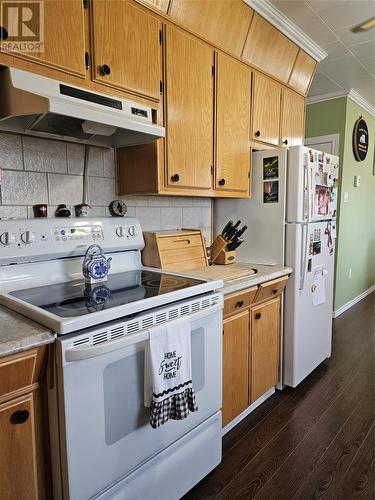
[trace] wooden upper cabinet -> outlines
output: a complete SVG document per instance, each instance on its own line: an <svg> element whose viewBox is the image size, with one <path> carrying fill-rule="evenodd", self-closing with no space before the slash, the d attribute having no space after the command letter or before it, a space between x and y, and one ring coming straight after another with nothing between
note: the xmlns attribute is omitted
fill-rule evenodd
<svg viewBox="0 0 375 500"><path fill-rule="evenodd" d="M44 30L43 51L39 52L10 52L13 56L32 61L50 67L70 73L83 78L86 76L85 60L85 34L84 9L82 0L63 0L59 1L51 0L45 0L40 4L43 6L44 24ZM15 27L10 24L13 17L8 18L4 16L1 21L8 33L8 42L12 41L12 36L18 36L14 31ZM39 18L35 12L29 24L31 31L35 33L38 27ZM6 2L2 0L0 3L5 7ZM34 18L37 22L34 25ZM7 12L6 8L3 12Z"/></svg>
<svg viewBox="0 0 375 500"><path fill-rule="evenodd" d="M213 148L213 59L214 55L212 49L195 38L167 25L166 34L166 110L167 178L167 185L177 187L210 189L212 184Z"/></svg>
<svg viewBox="0 0 375 500"><path fill-rule="evenodd" d="M249 191L250 150L249 140L250 120L250 104L251 73L250 68L229 56L219 53L217 57L216 78L216 154L215 189L237 191Z"/></svg>
<svg viewBox="0 0 375 500"><path fill-rule="evenodd" d="M254 11L241 0L171 0L169 15L184 26L205 39L235 55L240 57Z"/></svg>
<svg viewBox="0 0 375 500"><path fill-rule="evenodd" d="M300 49L298 53L297 58L290 77L289 81L289 85L302 94L306 95L309 89L310 84L314 75L317 64L317 62L311 57L301 49Z"/></svg>
<svg viewBox="0 0 375 500"><path fill-rule="evenodd" d="M224 321L223 328L223 405L222 409L223 417L223 427L230 422L248 407L249 391L249 311L244 312Z"/></svg>
<svg viewBox="0 0 375 500"><path fill-rule="evenodd" d="M281 85L271 79L255 71L253 74L252 101L252 131L251 135L252 139L275 145L278 145L279 141L280 113Z"/></svg>
<svg viewBox="0 0 375 500"><path fill-rule="evenodd" d="M165 14L167 13L170 1L171 0L140 0L144 3L158 10L159 10Z"/></svg>
<svg viewBox="0 0 375 500"><path fill-rule="evenodd" d="M162 72L162 55L160 39L161 22L155 17L143 11L139 8L123 0L93 0L92 5L92 32L94 63L93 76L94 80L122 90L126 90L158 100L160 99L160 83Z"/></svg>
<svg viewBox="0 0 375 500"><path fill-rule="evenodd" d="M251 335L250 378L251 404L255 401L267 391L278 383L280 376L279 372L280 362L280 296L276 299L256 307L251 310Z"/></svg>
<svg viewBox="0 0 375 500"><path fill-rule="evenodd" d="M283 88L282 95L281 120L281 132L280 134L281 144L290 146L303 144L305 119L305 98L302 96L286 88Z"/></svg>
<svg viewBox="0 0 375 500"><path fill-rule="evenodd" d="M298 52L298 46L290 40L267 21L255 12L243 50L242 58L249 63L254 65L284 82L287 83L291 74Z"/></svg>

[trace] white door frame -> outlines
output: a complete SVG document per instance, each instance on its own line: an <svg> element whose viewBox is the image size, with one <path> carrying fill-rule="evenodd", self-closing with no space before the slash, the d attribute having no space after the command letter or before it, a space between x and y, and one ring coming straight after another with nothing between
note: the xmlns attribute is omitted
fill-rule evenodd
<svg viewBox="0 0 375 500"><path fill-rule="evenodd" d="M320 136L305 138L304 143L305 146L312 146L323 143L330 144L332 145L331 154L338 155L339 153L339 144L340 134L332 134L328 135Z"/></svg>

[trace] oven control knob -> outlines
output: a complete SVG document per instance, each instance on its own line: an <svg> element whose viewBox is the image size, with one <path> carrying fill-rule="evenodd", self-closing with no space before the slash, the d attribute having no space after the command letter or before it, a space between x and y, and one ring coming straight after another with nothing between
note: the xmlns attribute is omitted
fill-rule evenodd
<svg viewBox="0 0 375 500"><path fill-rule="evenodd" d="M0 235L0 241L2 245L7 246L8 246L16 242L16 238L14 234L8 232L4 232L4 233Z"/></svg>
<svg viewBox="0 0 375 500"><path fill-rule="evenodd" d="M125 236L125 232L123 227L121 226L120 226L116 228L116 235L121 238Z"/></svg>
<svg viewBox="0 0 375 500"><path fill-rule="evenodd" d="M30 244L34 242L36 238L34 233L30 231L24 231L26 232L22 233L21 238L22 242L26 244Z"/></svg>
<svg viewBox="0 0 375 500"><path fill-rule="evenodd" d="M133 237L136 236L136 227L134 226L130 226L128 229L128 234Z"/></svg>

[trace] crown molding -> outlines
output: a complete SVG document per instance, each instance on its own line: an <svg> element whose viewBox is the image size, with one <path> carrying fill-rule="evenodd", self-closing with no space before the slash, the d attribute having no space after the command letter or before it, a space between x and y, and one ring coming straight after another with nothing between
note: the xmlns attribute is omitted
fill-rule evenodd
<svg viewBox="0 0 375 500"><path fill-rule="evenodd" d="M368 101L355 90L354 89L342 90L315 96L307 96L307 105L340 98L345 97L349 98L375 118L375 107L371 105Z"/></svg>
<svg viewBox="0 0 375 500"><path fill-rule="evenodd" d="M293 41L313 58L318 62L320 62L328 56L327 52L323 49L297 26L284 14L275 7L267 0L244 0L248 5L268 21L286 36Z"/></svg>

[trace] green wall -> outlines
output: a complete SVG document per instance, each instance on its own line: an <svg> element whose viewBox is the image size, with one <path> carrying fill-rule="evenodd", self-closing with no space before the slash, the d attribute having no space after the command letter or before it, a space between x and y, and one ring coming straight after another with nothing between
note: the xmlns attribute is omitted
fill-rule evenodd
<svg viewBox="0 0 375 500"><path fill-rule="evenodd" d="M339 155L340 159L340 169L338 219L338 238L336 242L336 270L334 304L334 310L336 310L375 284L375 177L373 173L375 126L375 118L355 103L349 98L341 98L307 105L306 124L306 137L312 137L340 133ZM355 122L361 115L366 120L369 130L369 151L366 158L363 162L356 162L352 148L352 135ZM354 175L361 175L361 187L354 187ZM343 203L344 191L349 193L349 203ZM351 267L352 275L349 280L349 271Z"/></svg>

